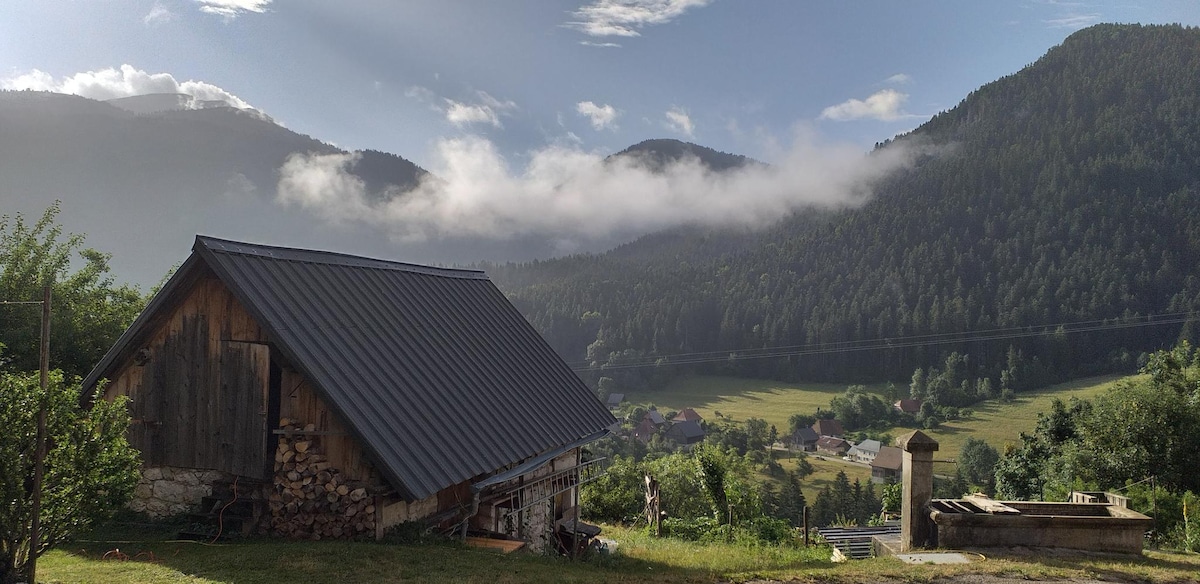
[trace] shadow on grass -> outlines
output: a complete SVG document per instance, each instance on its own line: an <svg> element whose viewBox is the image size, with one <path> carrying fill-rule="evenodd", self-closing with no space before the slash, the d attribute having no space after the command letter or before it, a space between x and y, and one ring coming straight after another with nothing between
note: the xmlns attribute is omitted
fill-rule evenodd
<svg viewBox="0 0 1200 584"><path fill-rule="evenodd" d="M1107 581L1145 580L1147 575L1154 581L1183 582L1200 582L1200 556L1176 552L1156 552L1152 555L1113 554L1062 550L979 550L993 559L1022 562L1052 568L1078 571L1089 574L1090 578ZM1143 570L1147 572L1158 572L1155 574L1142 574Z"/></svg>
<svg viewBox="0 0 1200 584"><path fill-rule="evenodd" d="M66 546L64 550L82 562L115 563L114 558L104 559L105 554L119 548L122 558L128 558L131 581L137 581L138 562L153 563L180 573L218 582L246 584L274 582L484 582L491 584L544 581L563 582L711 582L724 579L725 574L622 555L574 561L566 558L517 553L507 555L468 547L453 541L407 545L371 542L303 541L293 542L275 539L255 538L213 545L167 539L160 530L140 530L126 526L107 533L105 538L95 537Z"/></svg>

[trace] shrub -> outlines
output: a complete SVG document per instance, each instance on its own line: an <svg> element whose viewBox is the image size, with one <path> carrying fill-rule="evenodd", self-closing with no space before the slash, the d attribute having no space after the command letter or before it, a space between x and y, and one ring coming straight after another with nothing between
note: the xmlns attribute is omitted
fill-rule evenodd
<svg viewBox="0 0 1200 584"><path fill-rule="evenodd" d="M129 500L138 481L139 454L126 442L125 434L130 421L124 400L109 402L97 398L91 410L80 409L81 391L79 385L65 383L60 372L52 372L45 397L47 412L47 450L42 497L40 542L36 549L30 549L30 527L37 410L41 394L37 374L0 374L0 447L0 521L0 583L15 582L25 570L29 560L66 541L95 522L107 518Z"/></svg>

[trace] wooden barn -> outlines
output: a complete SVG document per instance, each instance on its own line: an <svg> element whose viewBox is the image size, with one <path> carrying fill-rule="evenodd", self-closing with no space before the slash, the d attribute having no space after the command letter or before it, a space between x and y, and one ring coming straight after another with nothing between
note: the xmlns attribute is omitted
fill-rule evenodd
<svg viewBox="0 0 1200 584"><path fill-rule="evenodd" d="M582 459L580 447L602 436L615 419L482 272L419 266L334 253L249 244L198 236L188 259L84 381L85 389L109 379L103 397L129 396L133 421L128 438L142 453L144 466L133 507L153 515L206 512L235 499L253 504L253 515L244 529L303 538L382 536L387 528L409 520L475 535L500 534L553 550L563 529L577 525L577 487L595 476L596 464Z"/></svg>

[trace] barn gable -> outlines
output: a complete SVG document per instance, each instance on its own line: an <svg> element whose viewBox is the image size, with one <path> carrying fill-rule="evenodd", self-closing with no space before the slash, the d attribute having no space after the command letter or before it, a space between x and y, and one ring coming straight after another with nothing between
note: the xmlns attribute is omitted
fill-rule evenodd
<svg viewBox="0 0 1200 584"><path fill-rule="evenodd" d="M613 422L612 416L482 272L425 267L339 254L241 243L199 236L187 261L85 381L85 387L127 369L151 336L175 321L200 290L225 290L224 306L234 307L249 317L206 354L234 353L227 360L243 359L234 369L269 376L265 359L285 363L318 402L327 406L385 479L408 501L425 499L450 486L474 480L533 457L571 447L600 434ZM261 404L263 416L278 415L279 407L267 394ZM275 378L266 385L295 392L288 381ZM209 309L209 325L233 323ZM187 406L197 411L209 403L199 397ZM113 390L121 392L122 379L115 377ZM221 440L236 444L242 439L231 435ZM245 468L261 464L250 459Z"/></svg>

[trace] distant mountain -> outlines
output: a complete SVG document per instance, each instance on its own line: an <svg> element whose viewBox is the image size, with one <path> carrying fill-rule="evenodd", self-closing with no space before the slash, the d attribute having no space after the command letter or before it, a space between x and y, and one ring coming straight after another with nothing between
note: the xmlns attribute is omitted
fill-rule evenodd
<svg viewBox="0 0 1200 584"><path fill-rule="evenodd" d="M629 243L614 255L635 258L675 249L681 258L710 257L710 251L735 249L746 236L744 231L681 227L634 242L637 233L617 233L576 242L534 234L503 240L457 237L421 242L394 241L384 230L322 217L307 210L275 201L281 166L293 154L346 154L340 148L283 127L256 110L231 108L223 102L204 102L181 94L154 94L100 101L70 95L27 91L0 91L0 215L20 213L37 218L56 198L63 201L60 219L66 231L87 234L87 245L112 254L111 267L116 279L150 287L177 261L186 256L194 235L200 233L240 240L329 249L416 262L443 264L554 257L572 251L599 251ZM375 150L358 151L344 169L364 184L366 195L376 200L402 195L420 182L427 172L399 155ZM692 156L718 172L752 162L748 159L673 140L650 140L613 156L639 156L654 168Z"/></svg>
<svg viewBox="0 0 1200 584"><path fill-rule="evenodd" d="M75 96L42 92L0 92L0 214L20 212L36 218L55 198L64 200L61 218L68 231L87 233L89 245L113 254L112 266L118 278L148 285L158 281L174 261L186 256L194 234L201 233L258 241L283 242L382 255L381 251L395 246L382 234L324 223L303 210L284 208L273 202L281 164L293 153L337 154L341 149L276 124L259 112L201 103L172 94L147 95L102 102ZM410 161L392 154L365 150L349 168L374 195L413 187L426 172Z"/></svg>
<svg viewBox="0 0 1200 584"><path fill-rule="evenodd" d="M634 387L658 375L693 370L786 379L907 381L916 367L940 366L949 352L969 353L965 374L1022 389L1078 375L1133 369L1139 353L1200 336L1194 320L1200 308L1200 115L1200 51L1200 29L1171 26L1099 25L1077 32L1024 70L979 88L954 108L881 148L914 141L930 147L914 166L883 180L866 206L816 216L799 213L723 254L681 258L669 236L657 255L644 237L633 264L618 249L608 254L510 266L498 271L505 290L567 360L613 367L602 373ZM869 340L890 348L865 352L843 348ZM666 149L640 148L670 158L682 150L678 145ZM947 335L971 340L933 341Z"/></svg>
<svg viewBox="0 0 1200 584"><path fill-rule="evenodd" d="M726 153L692 143L671 139L650 139L631 146L609 157L613 159L624 157L632 157L642 160L650 169L661 170L670 164L693 156L712 171L724 171L754 164L763 164L750 158L740 155Z"/></svg>

